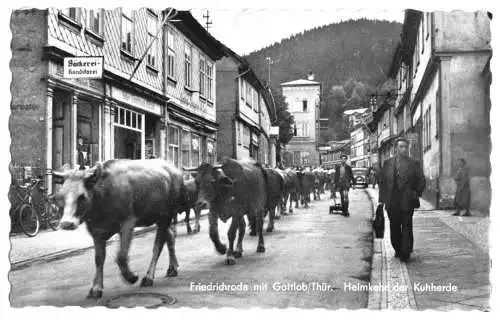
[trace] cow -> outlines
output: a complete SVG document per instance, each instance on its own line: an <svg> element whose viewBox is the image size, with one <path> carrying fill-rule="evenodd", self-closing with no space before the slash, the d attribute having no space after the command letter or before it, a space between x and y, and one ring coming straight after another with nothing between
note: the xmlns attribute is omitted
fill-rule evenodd
<svg viewBox="0 0 500 320"><path fill-rule="evenodd" d="M293 213L293 200L296 204L295 207L298 208L299 197L300 187L300 182L298 177L295 171L290 168L283 171L284 177L284 187L285 187L283 200L282 205L282 210L283 214L286 214L286 209L287 201L289 201L289 213Z"/></svg>
<svg viewBox="0 0 500 320"><path fill-rule="evenodd" d="M120 236L120 247L116 260L122 276L128 283L133 284L138 280L138 276L131 272L128 263L128 255L133 233L133 228L137 226L147 226L157 223L157 229L152 258L146 275L141 282L140 286L152 286L158 259L166 240L169 253L170 263L167 273L168 277L177 275L178 264L175 252L175 238L170 227L173 216L179 212L179 204L185 188L181 172L160 159L142 160L121 160L110 160L89 169L77 171L68 170L61 172L54 172L54 175L64 179L63 184L57 195L57 199L64 204L63 214L60 224L61 228L67 230L75 230L84 221L94 242L96 271L93 284L87 296L90 299L101 299L103 292L103 267L106 255L106 241L117 232Z"/></svg>
<svg viewBox="0 0 500 320"><path fill-rule="evenodd" d="M305 208L309 208L310 198L310 194L315 191L314 190L314 175L310 168L305 168L297 172L297 175L299 179L300 187L300 191L301 203L302 201Z"/></svg>
<svg viewBox="0 0 500 320"><path fill-rule="evenodd" d="M192 208L195 213L195 220L194 233L200 232L200 224L199 222L201 214L200 211L195 208L195 204L197 199L197 191L195 181L194 179L189 179L184 182L186 192L182 195L182 199L179 214L185 213L185 221L188 235L189 234L193 233L190 222L190 212ZM178 216L175 214L172 229L176 235L176 225L178 222Z"/></svg>
<svg viewBox="0 0 500 320"><path fill-rule="evenodd" d="M267 201L267 176L265 171L259 163L249 160L237 160L225 157L220 165L214 165L205 163L196 168L187 168L183 170L196 172L195 182L197 186L198 194L196 205L197 210L209 208L209 234L217 252L221 254L226 254L226 264L231 265L235 264L235 258L240 258L243 253L242 243L245 233L246 223L244 218L246 214L249 220L256 219L256 230L259 237L258 241L257 252L261 253L265 252L264 240L262 231ZM232 217L230 227L228 231L229 249L220 241L218 229L218 218L225 222ZM238 229L238 239L235 252L233 249L234 241Z"/></svg>
<svg viewBox="0 0 500 320"><path fill-rule="evenodd" d="M272 232L274 229L274 220L279 218L279 216L276 216L276 208L281 209L283 199L284 185L284 180L282 174L278 170L270 168L264 168L267 176L267 199L266 212L268 215L268 225L266 229L267 232ZM250 235L255 236L256 234L256 218L250 220Z"/></svg>

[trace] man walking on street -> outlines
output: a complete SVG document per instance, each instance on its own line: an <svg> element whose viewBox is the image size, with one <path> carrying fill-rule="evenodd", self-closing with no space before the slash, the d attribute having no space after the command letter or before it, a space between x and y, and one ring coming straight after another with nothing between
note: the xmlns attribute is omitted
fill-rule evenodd
<svg viewBox="0 0 500 320"><path fill-rule="evenodd" d="M379 189L379 202L384 204L390 220L390 229L391 243L395 251L395 256L400 258L401 261L407 262L413 249L413 234L412 221L414 209L420 207L419 198L424 190L426 182L422 169L419 162L410 158L408 154L409 141L403 137L396 140L396 156L390 158L385 161L380 174Z"/></svg>
<svg viewBox="0 0 500 320"><path fill-rule="evenodd" d="M349 210L348 212L349 202L348 194L351 186L351 182L354 183L354 179L351 167L346 163L347 157L346 155L341 155L341 164L335 166L335 172L335 180L334 178L336 188L339 190L341 198L341 203L343 215L347 217L349 216Z"/></svg>

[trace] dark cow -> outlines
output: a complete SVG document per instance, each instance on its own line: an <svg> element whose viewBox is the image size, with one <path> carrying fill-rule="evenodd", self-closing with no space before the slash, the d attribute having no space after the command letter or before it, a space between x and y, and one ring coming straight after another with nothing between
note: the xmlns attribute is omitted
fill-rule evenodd
<svg viewBox="0 0 500 320"><path fill-rule="evenodd" d="M166 240L169 252L170 264L166 276L177 276L178 263L175 253L175 238L170 228L172 218L178 213L180 200L185 188L181 172L160 159L151 160L110 160L87 170L77 171L54 172L54 175L64 177L64 182L57 196L59 200L64 202L64 212L60 223L62 229L74 230L84 221L94 242L96 271L94 281L87 298L97 299L102 297L103 289L103 267L106 255L106 241L117 232L120 236L120 247L116 260L123 277L128 283L133 284L138 280L138 276L131 272L128 263L128 254L132 238L134 226L147 226L156 223L158 227L154 244L152 259L146 275L141 282L141 286L149 286L153 284L157 262Z"/></svg>
<svg viewBox="0 0 500 320"><path fill-rule="evenodd" d="M264 240L262 231L267 201L267 178L265 170L257 163L253 161L237 160L224 158L222 165L201 164L197 169L184 169L198 172L195 179L198 192L197 209L209 208L209 235L217 251L221 254L226 254L226 263L230 265L235 264L235 258L241 257L243 252L242 242L245 234L246 223L243 216L247 215L249 220L256 219L256 230L259 237L257 252L265 252ZM228 231L229 249L220 241L218 229L218 217L224 222L232 218L231 224ZM238 239L236 251L232 251L237 230L238 228Z"/></svg>
<svg viewBox="0 0 500 320"><path fill-rule="evenodd" d="M267 175L267 201L266 212L268 215L268 225L266 231L271 233L274 229L274 220L279 218L276 215L276 208L281 209L283 199L284 185L284 180L282 174L277 170L270 168L264 168ZM256 234L256 218L250 220L250 235L255 236Z"/></svg>
<svg viewBox="0 0 500 320"><path fill-rule="evenodd" d="M296 205L295 207L298 208L299 197L300 187L300 182L298 177L295 171L289 168L283 171L284 177L284 187L285 187L283 200L282 207L284 215L286 213L286 209L287 201L289 201L289 213L293 213L293 201L295 201Z"/></svg>
<svg viewBox="0 0 500 320"><path fill-rule="evenodd" d="M315 191L314 190L314 180L315 180L313 172L309 168L305 168L300 171L296 172L299 179L300 185L300 192L301 202L303 202L305 208L309 208L310 198L310 194Z"/></svg>
<svg viewBox="0 0 500 320"><path fill-rule="evenodd" d="M179 214L185 213L185 221L188 235L189 234L193 233L190 222L190 212L192 208L195 213L195 220L194 233L200 232L200 222L199 224L200 216L200 211L195 208L195 204L197 200L197 191L195 181L194 179L184 181L186 192L183 194L180 209ZM178 222L178 217L176 214L174 217L174 224L172 227L176 235L176 225Z"/></svg>

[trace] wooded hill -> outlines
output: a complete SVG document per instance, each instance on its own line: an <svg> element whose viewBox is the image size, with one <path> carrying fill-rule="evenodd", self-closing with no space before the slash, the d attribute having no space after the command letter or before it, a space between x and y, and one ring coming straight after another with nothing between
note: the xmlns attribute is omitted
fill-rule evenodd
<svg viewBox="0 0 500 320"><path fill-rule="evenodd" d="M397 44L399 40L402 27L401 23L376 20L360 19L331 24L304 31L260 50L250 53L246 58L258 76L266 82L268 78L268 63L265 57L271 57L274 62L271 66L271 86L274 92L279 92L279 83L301 79L306 79L307 73L311 70L315 75L315 80L322 83L322 103L320 117L329 119L329 127L328 132L322 132L322 142L347 138L349 133L342 118L343 111L357 108L364 107L370 93L380 89L387 80L387 73Z"/></svg>

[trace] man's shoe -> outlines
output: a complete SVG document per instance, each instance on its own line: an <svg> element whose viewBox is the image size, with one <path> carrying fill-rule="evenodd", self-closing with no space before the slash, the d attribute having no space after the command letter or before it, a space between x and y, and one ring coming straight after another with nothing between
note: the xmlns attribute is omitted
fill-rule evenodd
<svg viewBox="0 0 500 320"><path fill-rule="evenodd" d="M463 216L471 216L470 212L468 211L466 212L465 212Z"/></svg>
<svg viewBox="0 0 500 320"><path fill-rule="evenodd" d="M350 212L346 212L342 214L346 217L349 217L350 214L348 213Z"/></svg>
<svg viewBox="0 0 500 320"><path fill-rule="evenodd" d="M458 211L454 213L453 216L460 216L460 212Z"/></svg>
<svg viewBox="0 0 500 320"><path fill-rule="evenodd" d="M401 254L400 253L399 251L396 251L394 255L394 257L399 258Z"/></svg>

